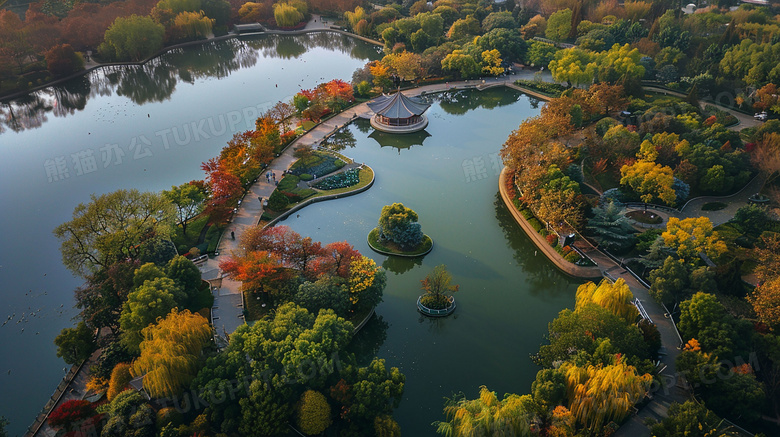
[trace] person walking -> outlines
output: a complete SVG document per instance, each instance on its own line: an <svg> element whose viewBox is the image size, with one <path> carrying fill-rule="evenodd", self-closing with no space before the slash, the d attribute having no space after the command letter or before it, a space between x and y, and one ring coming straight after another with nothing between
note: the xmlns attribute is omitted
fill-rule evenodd
<svg viewBox="0 0 780 437"><path fill-rule="evenodd" d="M231 239L234 240L235 240L235 235L234 231L231 231Z"/></svg>

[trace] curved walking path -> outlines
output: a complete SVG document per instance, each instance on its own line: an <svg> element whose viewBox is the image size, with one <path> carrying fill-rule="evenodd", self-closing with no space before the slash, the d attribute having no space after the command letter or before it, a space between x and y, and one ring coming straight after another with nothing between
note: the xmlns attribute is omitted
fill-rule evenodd
<svg viewBox="0 0 780 437"><path fill-rule="evenodd" d="M658 329L662 343L658 366L661 385L651 387L652 401L625 422L617 431L616 436L625 437L650 436L650 431L644 423L649 417L659 421L666 416L669 405L673 402L683 403L692 397L685 387L684 378L676 371L675 360L680 352L682 341L673 322L667 314L667 309L653 299L649 294L649 289L619 263L585 242L577 246L597 264L600 275L615 280L621 278L627 283L635 298L639 299L647 314ZM763 184L763 178L757 176L741 190L733 195L717 197L701 197L693 199L686 204L679 213L671 213L667 211L654 211L664 218L664 223L652 226L663 228L671 215L680 218L708 216L715 226L729 221L740 207L748 204L748 197L759 191ZM568 268L560 263L567 263L546 242L541 236L530 227L514 206L506 193L505 184L506 169L503 169L499 181L499 189L506 206L537 247L557 266L570 275L585 278L592 278L591 272L581 271L570 263ZM702 211L701 208L705 203L724 200L729 205L721 211Z"/></svg>
<svg viewBox="0 0 780 437"><path fill-rule="evenodd" d="M738 131L747 127L754 127L763 123L749 115L721 105L713 102L701 101L700 99L699 103L700 109L707 105L713 106L722 111L730 113L737 118L738 123L727 128L731 130ZM688 95L664 88L651 85L643 85L642 88L647 91L676 96L677 97L686 98Z"/></svg>
<svg viewBox="0 0 780 437"><path fill-rule="evenodd" d="M506 191L505 178L507 174L504 167L499 178L499 190L506 206L534 244L560 269L573 276L588 279L608 277L614 280L621 278L627 283L635 298L639 299L648 315L657 327L661 337L662 347L660 351L659 377L664 381L663 386L652 390L653 400L637 414L633 416L621 427L616 435L630 437L649 435L649 431L642 421L647 417L658 419L665 417L667 409L672 402L684 402L689 396L678 384L678 376L675 370L675 359L680 352L681 341L672 321L666 317L667 311L649 295L649 290L624 268L605 254L590 246L579 245L578 249L584 252L598 266L586 268L580 267L566 261L531 227L514 206Z"/></svg>
<svg viewBox="0 0 780 437"><path fill-rule="evenodd" d="M200 267L203 279L208 280L212 283L212 291L214 295L214 305L212 309L212 321L217 334L225 338L244 323L243 309L244 305L240 282L222 276L219 266L238 246L241 236L245 230L257 224L264 210L258 198L268 199L276 187L273 181L269 182L265 181L265 172L274 172L279 180L283 172L289 169L296 160L292 153L299 147L304 146L318 147L327 137L357 118L368 118L372 113L365 102L347 109L319 124L294 141L281 155L273 160L260 176L249 188L231 221L224 231L216 250L217 255L210 258ZM422 94L445 91L451 89L484 88L511 84L515 77L442 83L427 85L404 91L406 95L414 96ZM231 231L235 236L235 241L231 237Z"/></svg>

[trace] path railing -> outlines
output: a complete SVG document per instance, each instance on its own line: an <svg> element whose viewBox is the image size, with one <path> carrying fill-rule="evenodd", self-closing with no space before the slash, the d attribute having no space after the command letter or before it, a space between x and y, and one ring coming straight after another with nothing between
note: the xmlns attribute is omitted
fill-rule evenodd
<svg viewBox="0 0 780 437"><path fill-rule="evenodd" d="M655 324L654 323L644 308L642 302L637 298L636 297L632 303L634 304L634 305L638 310L640 314L643 319L648 321L652 324Z"/></svg>
<svg viewBox="0 0 780 437"><path fill-rule="evenodd" d="M456 309L456 305L452 296L451 295L449 299L451 305L444 309L432 309L427 307L421 303L422 296L419 296L417 302L418 310L422 313L426 315L437 317L445 316L450 314Z"/></svg>

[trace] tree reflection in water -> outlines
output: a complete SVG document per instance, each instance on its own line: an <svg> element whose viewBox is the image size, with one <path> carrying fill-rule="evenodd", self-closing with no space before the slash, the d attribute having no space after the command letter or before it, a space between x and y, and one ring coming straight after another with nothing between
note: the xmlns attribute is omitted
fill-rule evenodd
<svg viewBox="0 0 780 437"><path fill-rule="evenodd" d="M356 144L356 140L354 135L349 127L343 127L325 141L324 146L329 148L335 151L341 151L347 148L354 148Z"/></svg>
<svg viewBox="0 0 780 437"><path fill-rule="evenodd" d="M525 273L530 285L530 294L538 296L542 293L553 296L570 295L571 285L585 282L562 274L543 254L539 253L536 247L518 224L504 203L500 195L497 191L494 204L497 221L505 236L507 245L513 252L513 258Z"/></svg>
<svg viewBox="0 0 780 437"><path fill-rule="evenodd" d="M386 270L395 274L396 275L403 274L413 269L422 265L422 261L424 257L417 257L411 258L394 256L390 256L382 263L382 267Z"/></svg>
<svg viewBox="0 0 780 437"><path fill-rule="evenodd" d="M436 94L432 96L435 100L439 102L442 109L447 113L453 115L462 115L471 110L479 108L493 109L499 107L509 105L521 99L522 93L512 89L504 87L488 88L482 91L474 90L460 90L448 91ZM474 98L474 93L479 93L479 98Z"/></svg>
<svg viewBox="0 0 780 437"><path fill-rule="evenodd" d="M373 46L345 35L328 32L317 32L300 35L262 35L214 41L190 47L174 49L141 65L115 65L105 66L58 85L45 88L0 104L0 134L7 129L17 132L42 126L47 120L47 113L51 112L56 116L66 116L84 109L91 97L116 95L128 97L136 105L165 101L174 93L178 80L193 84L197 79L226 77L235 71L255 66L261 57L289 59L299 57L307 51L318 47L350 54L357 59L375 59L377 54Z"/></svg>
<svg viewBox="0 0 780 437"><path fill-rule="evenodd" d="M364 366L370 363L373 358L377 356L379 350L384 343L387 337L387 332L389 325L380 314L375 314L353 338L348 347L347 352L355 354L358 365Z"/></svg>

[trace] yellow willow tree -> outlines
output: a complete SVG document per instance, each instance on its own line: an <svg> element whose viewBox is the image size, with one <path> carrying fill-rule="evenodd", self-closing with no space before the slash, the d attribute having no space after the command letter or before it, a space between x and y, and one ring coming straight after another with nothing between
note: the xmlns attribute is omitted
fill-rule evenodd
<svg viewBox="0 0 780 437"><path fill-rule="evenodd" d="M274 17L276 22L279 27L292 27L301 22L304 18L304 14L298 10L295 6L287 3L276 3L273 5L274 11Z"/></svg>
<svg viewBox="0 0 780 437"><path fill-rule="evenodd" d="M143 385L151 397L169 397L177 394L192 381L199 369L198 363L203 347L209 343L212 331L207 320L199 314L193 314L188 311L178 312L175 308L168 316L155 324L143 329L142 334L144 339L140 345L141 355L133 364L132 369L135 376L144 376Z"/></svg>
<svg viewBox="0 0 780 437"><path fill-rule="evenodd" d="M589 304L594 303L606 309L630 323L635 322L639 314L637 309L632 303L634 297L628 286L622 278L613 283L604 278L597 286L594 282L589 282L578 287L576 294L576 302L575 311Z"/></svg>
<svg viewBox="0 0 780 437"><path fill-rule="evenodd" d="M350 26L353 31L356 30L358 23L362 20L366 20L370 19L368 15L365 11L361 6L356 6L354 12L350 11L346 11L344 14L345 19L349 22Z"/></svg>
<svg viewBox="0 0 780 437"><path fill-rule="evenodd" d="M579 367L569 362L564 363L561 368L566 378L567 396L569 403L569 410L579 423L593 431L599 430L606 424L611 421L619 422L627 416L631 408L644 397L652 379L650 374L638 375L634 367L626 364L621 357L617 357L613 365Z"/></svg>
<svg viewBox="0 0 780 437"><path fill-rule="evenodd" d="M203 11L197 12L180 12L174 19L174 25L181 33L183 37L194 39L195 38L206 38L211 32L215 20L206 17Z"/></svg>
<svg viewBox="0 0 780 437"><path fill-rule="evenodd" d="M473 400L463 399L449 399L444 409L447 422L434 422L437 427L437 433L450 437L493 436L530 436L530 423L535 416L529 407L533 402L530 395L519 396L515 394L507 394L502 401L498 399L495 392L489 391L485 386L481 386L479 397Z"/></svg>

